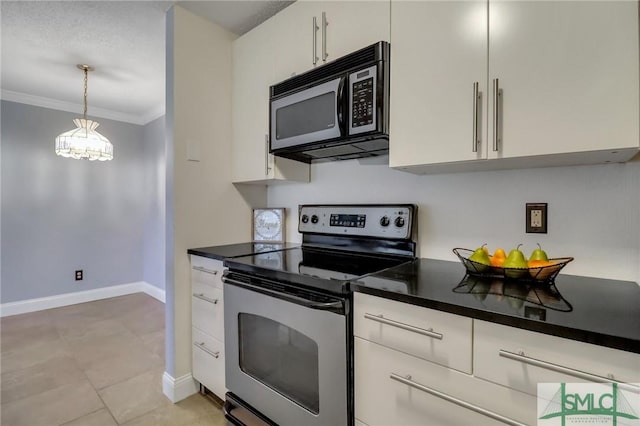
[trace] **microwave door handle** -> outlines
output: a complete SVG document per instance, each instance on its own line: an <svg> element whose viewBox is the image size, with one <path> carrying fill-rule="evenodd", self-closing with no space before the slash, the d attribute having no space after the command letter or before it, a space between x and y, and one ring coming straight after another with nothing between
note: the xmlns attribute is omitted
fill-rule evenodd
<svg viewBox="0 0 640 426"><path fill-rule="evenodd" d="M345 106L346 100L345 91L345 87L347 76L340 77L336 99L337 115L338 125L340 129L341 134L344 135L346 134L346 127Z"/></svg>

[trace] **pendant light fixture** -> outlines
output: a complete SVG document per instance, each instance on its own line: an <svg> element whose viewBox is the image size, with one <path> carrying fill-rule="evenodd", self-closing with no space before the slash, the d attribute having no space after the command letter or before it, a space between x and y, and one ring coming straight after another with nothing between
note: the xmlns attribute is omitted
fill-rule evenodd
<svg viewBox="0 0 640 426"><path fill-rule="evenodd" d="M78 64L77 67L84 72L84 111L83 118L76 118L73 121L77 128L60 134L55 140L55 151L57 155L77 159L83 159L105 161L113 159L113 146L106 137L95 131L99 124L98 122L87 119L87 92L88 72L95 70L91 66L83 64Z"/></svg>

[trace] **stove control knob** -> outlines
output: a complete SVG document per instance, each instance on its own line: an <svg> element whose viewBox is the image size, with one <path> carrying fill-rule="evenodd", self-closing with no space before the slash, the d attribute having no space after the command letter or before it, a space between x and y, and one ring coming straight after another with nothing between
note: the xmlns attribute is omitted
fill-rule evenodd
<svg viewBox="0 0 640 426"><path fill-rule="evenodd" d="M304 214L305 215L302 215L301 219L302 223L308 223L309 219L308 215Z"/></svg>
<svg viewBox="0 0 640 426"><path fill-rule="evenodd" d="M318 216L316 215L312 215L311 220L311 221L313 224L317 224L319 220Z"/></svg>
<svg viewBox="0 0 640 426"><path fill-rule="evenodd" d="M382 227L386 227L389 226L390 222L390 218L389 220L388 216L383 216L380 220L379 222Z"/></svg>
<svg viewBox="0 0 640 426"><path fill-rule="evenodd" d="M405 222L404 218L402 217L397 217L394 222L396 227L400 228L404 226Z"/></svg>

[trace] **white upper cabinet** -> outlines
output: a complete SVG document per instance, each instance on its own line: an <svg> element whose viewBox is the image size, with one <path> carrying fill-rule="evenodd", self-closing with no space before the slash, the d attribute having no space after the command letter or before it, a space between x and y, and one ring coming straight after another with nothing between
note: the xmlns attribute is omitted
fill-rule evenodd
<svg viewBox="0 0 640 426"><path fill-rule="evenodd" d="M233 136L232 157L233 183L272 183L280 181L292 181L309 182L309 165L273 156L268 152L269 116L269 86L275 83L274 71L273 42L277 28L272 25L263 24L236 40L233 47L232 128Z"/></svg>
<svg viewBox="0 0 640 426"><path fill-rule="evenodd" d="M322 43L319 44L320 58L323 63L332 61L340 57L380 41L390 41L390 0L381 0L379 1L336 1L316 2L325 14L327 24L319 41L322 42L324 37L326 47L323 48ZM322 18L320 21L322 30Z"/></svg>
<svg viewBox="0 0 640 426"><path fill-rule="evenodd" d="M498 151L491 150L489 158L502 158L632 148L639 147L639 97L638 2L626 1L543 1L527 2L491 1L489 7L489 79L497 79L502 92L501 109L498 113ZM489 137L493 141L494 125L489 127ZM489 116L494 117L492 101L489 105Z"/></svg>
<svg viewBox="0 0 640 426"><path fill-rule="evenodd" d="M449 2L431 1L392 1L391 49L390 165L394 167L473 160L486 158L486 128L481 121L482 104L487 94L487 3L480 1L453 1ZM476 90L480 96L475 98Z"/></svg>
<svg viewBox="0 0 640 426"><path fill-rule="evenodd" d="M279 29L275 45L276 65L275 77L280 81L331 61L381 40L390 41L390 0L372 1L325 1L299 0L270 19Z"/></svg>
<svg viewBox="0 0 640 426"><path fill-rule="evenodd" d="M640 147L639 106L638 2L625 1L566 1L413 2L393 0L391 6L391 101L390 166L417 173L481 169L531 167L625 161L634 156Z"/></svg>

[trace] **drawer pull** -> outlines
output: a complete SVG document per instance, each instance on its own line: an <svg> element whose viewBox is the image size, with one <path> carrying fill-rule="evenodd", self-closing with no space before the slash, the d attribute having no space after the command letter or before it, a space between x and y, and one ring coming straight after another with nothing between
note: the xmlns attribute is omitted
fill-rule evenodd
<svg viewBox="0 0 640 426"><path fill-rule="evenodd" d="M220 299L213 299L206 296L205 297L203 293L193 293L193 297L200 299L213 304L217 304L219 300Z"/></svg>
<svg viewBox="0 0 640 426"><path fill-rule="evenodd" d="M220 352L218 351L214 352L209 349L206 347L204 342L199 342L201 343L195 342L194 341L194 346L195 346L200 349L217 359L218 357L219 359Z"/></svg>
<svg viewBox="0 0 640 426"><path fill-rule="evenodd" d="M605 377L574 369L545 361L540 360L524 355L524 352L516 353L500 349L498 354L502 357L534 366L540 367L548 370L573 376L582 379L594 382L610 382L617 383L620 388L626 389L637 393L640 391L640 387L635 385L622 382L613 379L613 375L609 374L610 377Z"/></svg>
<svg viewBox="0 0 640 426"><path fill-rule="evenodd" d="M433 389L411 380L411 376L404 377L395 373L391 373L389 377L393 380L397 381L406 385L435 396L449 402L476 412L480 414L497 420L509 425L518 426L526 426L526 425L517 421L477 406L452 396Z"/></svg>
<svg viewBox="0 0 640 426"><path fill-rule="evenodd" d="M213 275L217 275L219 271L215 270L211 270L200 266L193 266L192 269L206 273Z"/></svg>
<svg viewBox="0 0 640 426"><path fill-rule="evenodd" d="M409 331L433 338L440 340L443 340L443 335L439 333L433 331L433 329L428 329L428 330L403 323L385 318L381 315L376 315L365 313L364 316L367 319Z"/></svg>

